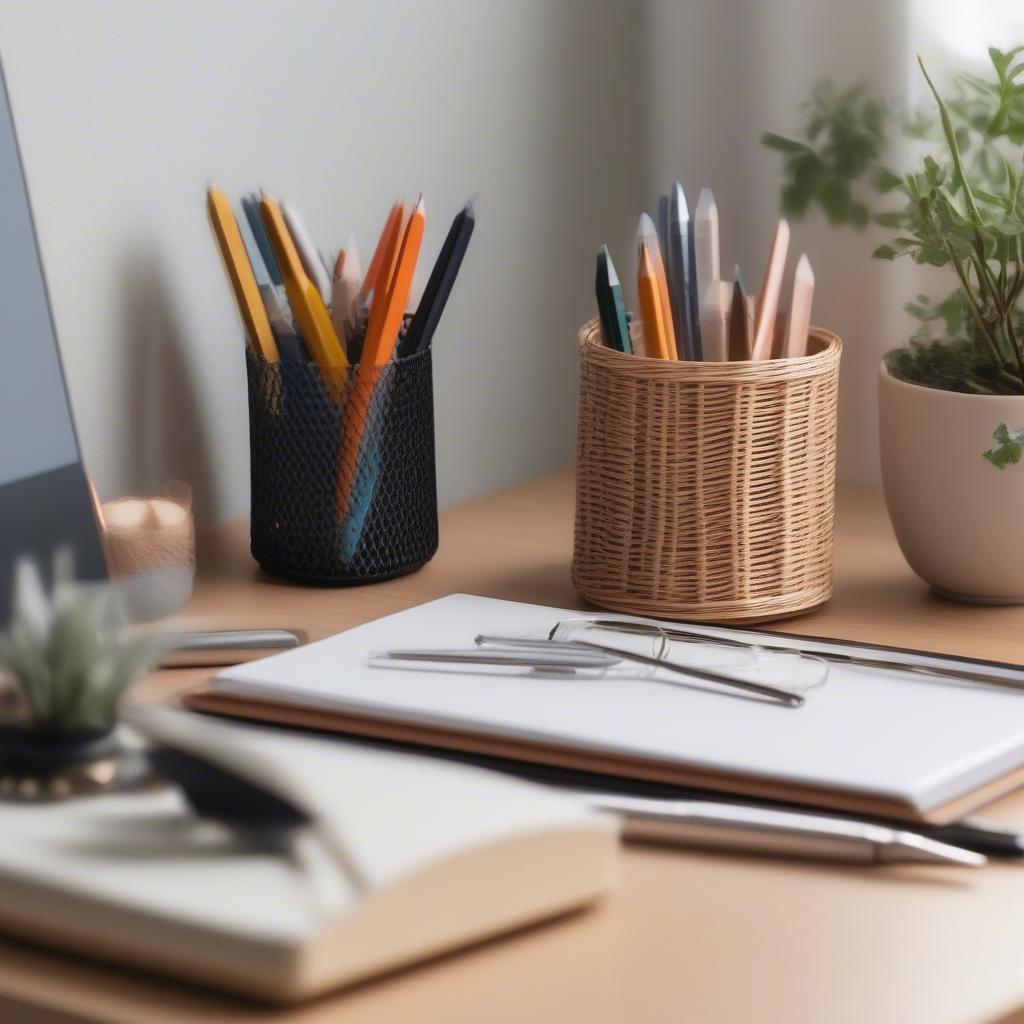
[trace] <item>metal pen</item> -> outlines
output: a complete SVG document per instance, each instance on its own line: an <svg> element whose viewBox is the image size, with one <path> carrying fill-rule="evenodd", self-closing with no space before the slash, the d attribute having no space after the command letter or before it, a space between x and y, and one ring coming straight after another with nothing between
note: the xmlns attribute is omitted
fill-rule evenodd
<svg viewBox="0 0 1024 1024"><path fill-rule="evenodd" d="M988 863L985 856L911 832L872 823L827 816L726 803L665 800L587 791L580 793L589 806L622 816L625 839L710 849L862 864L925 863L980 867Z"/></svg>

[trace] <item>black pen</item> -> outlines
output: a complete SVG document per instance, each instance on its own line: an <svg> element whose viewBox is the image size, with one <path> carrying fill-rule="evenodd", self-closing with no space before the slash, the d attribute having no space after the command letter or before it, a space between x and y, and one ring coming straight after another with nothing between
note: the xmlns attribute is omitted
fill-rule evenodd
<svg viewBox="0 0 1024 1024"><path fill-rule="evenodd" d="M433 268L419 305L407 331L398 343L398 357L402 358L413 355L429 346L454 284L475 225L475 214L471 201L454 219L438 258Z"/></svg>
<svg viewBox="0 0 1024 1024"><path fill-rule="evenodd" d="M948 825L927 827L917 829L921 834L938 841L997 858L1008 859L1024 859L1024 835L1016 831L976 819L965 819Z"/></svg>

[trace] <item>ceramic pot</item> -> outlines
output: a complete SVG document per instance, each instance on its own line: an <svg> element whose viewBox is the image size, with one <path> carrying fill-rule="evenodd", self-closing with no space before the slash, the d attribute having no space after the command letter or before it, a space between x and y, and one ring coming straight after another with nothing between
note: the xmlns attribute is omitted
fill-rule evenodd
<svg viewBox="0 0 1024 1024"><path fill-rule="evenodd" d="M942 391L904 382L890 375L883 364L879 378L880 454L886 503L899 546L913 570L944 597L977 603L1024 604L1024 546L1021 542L1020 522L1024 511L1024 460L1000 470L982 455L996 445L992 434L1003 423L1012 431L1024 427L1024 396L983 396Z"/></svg>
<svg viewBox="0 0 1024 1024"><path fill-rule="evenodd" d="M42 776L110 755L117 750L117 742L113 728L87 729L59 732L5 726L0 728L0 772L5 774Z"/></svg>

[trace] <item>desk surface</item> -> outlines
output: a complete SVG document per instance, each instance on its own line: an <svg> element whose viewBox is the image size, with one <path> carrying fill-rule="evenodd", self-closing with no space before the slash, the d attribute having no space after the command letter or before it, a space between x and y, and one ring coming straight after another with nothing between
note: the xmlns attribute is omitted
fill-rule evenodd
<svg viewBox="0 0 1024 1024"><path fill-rule="evenodd" d="M624 853L622 886L599 908L395 975L295 1010L269 1011L12 943L0 946L0 1014L5 1020L193 1024L369 1024L413 1020L420 1024L581 1020L592 1024L671 1021L904 1022L1010 1021L1023 1006L1024 866L997 863L981 871L915 867L860 869L631 846ZM572 517L572 477L559 473L449 510L442 515L440 552L432 563L413 576L369 587L337 590L298 589L262 576L248 557L246 524L235 524L212 535L202 559L203 575L190 611L252 625L297 625L317 638L455 590L572 608L581 604L569 581ZM932 596L905 565L895 544L877 489L847 486L840 491L836 593L827 607L781 628L1024 662L1024 609L955 605ZM164 697L198 680L195 669L158 673L141 687L145 697ZM994 804L987 817L1024 826L1024 792Z"/></svg>

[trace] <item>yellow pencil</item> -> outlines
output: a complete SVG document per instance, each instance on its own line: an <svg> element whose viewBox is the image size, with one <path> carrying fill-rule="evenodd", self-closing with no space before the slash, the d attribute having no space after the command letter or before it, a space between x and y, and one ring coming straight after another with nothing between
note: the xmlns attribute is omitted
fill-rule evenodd
<svg viewBox="0 0 1024 1024"><path fill-rule="evenodd" d="M218 189L211 187L208 191L208 209L226 267L247 332L250 344L255 352L269 362L278 363L279 353L268 316L232 210L226 196Z"/></svg>
<svg viewBox="0 0 1024 1024"><path fill-rule="evenodd" d="M646 351L648 357L666 359L671 358L665 326L661 293L655 267L646 243L641 241L639 265L638 285Z"/></svg>
<svg viewBox="0 0 1024 1024"><path fill-rule="evenodd" d="M266 195L260 199L261 214L280 269L286 292L302 338L327 383L338 389L343 385L348 362L345 351L337 336L318 288L305 273L299 255L277 203Z"/></svg>

